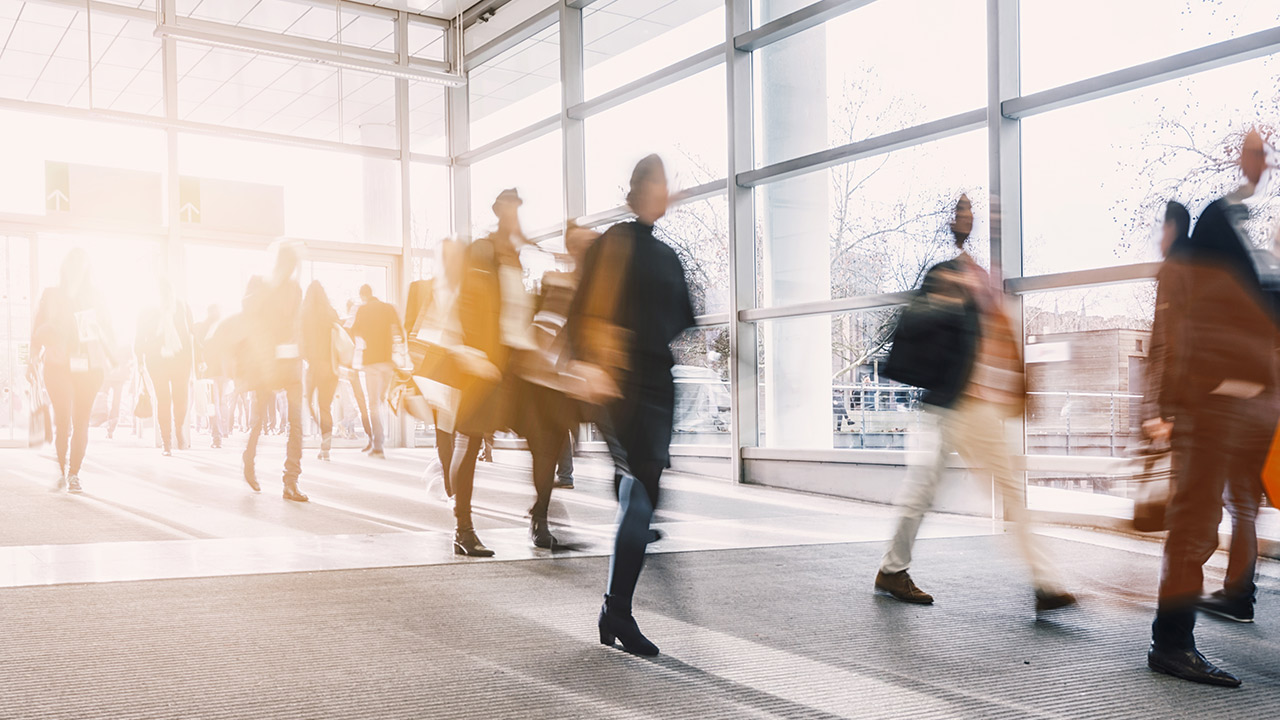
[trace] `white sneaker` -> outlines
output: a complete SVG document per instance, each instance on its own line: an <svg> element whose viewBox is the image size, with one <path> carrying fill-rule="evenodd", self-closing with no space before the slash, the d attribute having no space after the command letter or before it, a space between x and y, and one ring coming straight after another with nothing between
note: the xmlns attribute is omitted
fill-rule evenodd
<svg viewBox="0 0 1280 720"><path fill-rule="evenodd" d="M67 478L68 486L68 493L78 494L82 492L82 488L79 479L77 475L72 475Z"/></svg>

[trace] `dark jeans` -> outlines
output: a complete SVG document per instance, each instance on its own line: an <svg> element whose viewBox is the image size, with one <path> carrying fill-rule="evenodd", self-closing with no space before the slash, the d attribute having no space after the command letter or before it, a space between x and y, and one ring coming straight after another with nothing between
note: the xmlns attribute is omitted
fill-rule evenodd
<svg viewBox="0 0 1280 720"><path fill-rule="evenodd" d="M55 446L60 472L71 475L78 475L87 449L89 426L93 403L105 377L101 369L84 372L71 372L69 368L45 364L45 380L53 413L55 432ZM70 466L66 461L70 445Z"/></svg>
<svg viewBox="0 0 1280 720"><path fill-rule="evenodd" d="M1275 426L1275 396L1269 391L1256 398L1244 400L1212 394L1190 412L1180 413L1175 422L1172 442L1174 485L1166 517L1168 532L1165 544L1157 614L1153 627L1153 641L1158 645L1173 648L1194 648L1195 606L1203 591L1203 565L1219 547L1218 527L1222 518L1224 488L1228 478L1235 478L1238 487L1259 481Z"/></svg>
<svg viewBox="0 0 1280 720"><path fill-rule="evenodd" d="M295 382L284 387L287 405L288 430L286 458L284 468L283 481L286 487L295 486L301 473L302 431L301 424L301 401L302 389L301 384ZM275 391L259 391L254 400L250 432L243 458L247 475L254 476L254 467L258 442L263 430L265 419L265 408L275 408Z"/></svg>
<svg viewBox="0 0 1280 720"><path fill-rule="evenodd" d="M175 431L181 444L182 428L185 422L189 396L188 388L191 371L191 364L178 359L163 359L149 360L147 366L156 395L157 409L156 417L160 426L161 437L164 449L168 450L172 448Z"/></svg>
<svg viewBox="0 0 1280 720"><path fill-rule="evenodd" d="M1252 601L1256 593L1255 581L1258 552L1256 521L1262 500L1263 490L1260 476L1233 472L1226 480L1225 502L1232 520L1232 533L1229 554L1229 560L1224 587L1227 595L1234 598L1246 598Z"/></svg>
<svg viewBox="0 0 1280 720"><path fill-rule="evenodd" d="M322 439L321 449L326 452L331 449L333 423L332 406L338 383L338 376L334 373L323 371L315 371L309 365L306 374L306 388L305 392L308 408L314 400L318 405L318 416Z"/></svg>
<svg viewBox="0 0 1280 720"><path fill-rule="evenodd" d="M556 466L556 474L559 480L568 483L572 483L574 479L574 446L573 431L571 430L560 453Z"/></svg>
<svg viewBox="0 0 1280 720"><path fill-rule="evenodd" d="M653 538L650 526L658 502L660 477L664 468L659 463L645 463L633 469L635 474L624 471L618 483L618 495L620 504L619 523L613 552L610 559L608 587L607 591L610 605L620 610L629 611L634 593L644 562L647 545Z"/></svg>

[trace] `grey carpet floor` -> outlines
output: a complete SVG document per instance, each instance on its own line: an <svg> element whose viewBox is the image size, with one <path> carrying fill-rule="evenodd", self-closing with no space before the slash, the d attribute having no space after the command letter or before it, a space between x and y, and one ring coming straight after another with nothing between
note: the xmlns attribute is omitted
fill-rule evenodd
<svg viewBox="0 0 1280 720"><path fill-rule="evenodd" d="M933 607L907 606L869 592L881 545L856 544L654 555L645 567L636 617L664 652L656 659L638 658L598 645L594 626L607 560L595 558L466 563L461 565L0 590L0 717L10 718L1129 718L1269 716L1280 704L1280 583L1267 579L1259 593L1259 623L1248 626L1201 620L1201 648L1246 680L1240 691L1197 686L1150 673L1144 659L1158 559L1060 540L1048 541L1083 605L1036 620L1025 576L1009 536L920 541L913 576L939 599Z"/></svg>

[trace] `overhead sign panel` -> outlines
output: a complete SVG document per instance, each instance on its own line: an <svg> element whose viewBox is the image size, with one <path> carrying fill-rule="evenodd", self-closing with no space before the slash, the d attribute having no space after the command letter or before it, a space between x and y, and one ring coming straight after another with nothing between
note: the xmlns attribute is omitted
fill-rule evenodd
<svg viewBox="0 0 1280 720"><path fill-rule="evenodd" d="M161 226L162 208L162 178L159 173L61 162L46 161L45 196L47 214L133 225Z"/></svg>
<svg viewBox="0 0 1280 720"><path fill-rule="evenodd" d="M216 179L182 176L179 180L179 221L187 225L198 225L203 230L243 233L273 237L284 236L284 188L279 186Z"/></svg>

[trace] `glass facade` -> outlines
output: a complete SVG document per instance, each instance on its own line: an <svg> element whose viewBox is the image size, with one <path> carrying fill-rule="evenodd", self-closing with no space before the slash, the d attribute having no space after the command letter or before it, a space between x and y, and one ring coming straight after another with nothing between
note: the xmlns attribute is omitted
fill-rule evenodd
<svg viewBox="0 0 1280 720"><path fill-rule="evenodd" d="M700 323L677 343L679 398L677 445L727 447L738 479L751 479L751 463L802 457L847 460L906 449L920 424L919 392L881 377L896 309L929 266L953 253L947 222L961 193L972 199L976 217L969 252L1002 277L1025 350L1029 400L1020 424L1032 505L1062 503L1110 514L1128 491L1112 474L1132 439L1149 341L1159 215L1166 200L1180 200L1195 214L1238 181L1232 158L1244 129L1279 127L1280 46L1257 37L1280 24L1275 3L1084 0L1070 4L1020 0L753 0L548 0L498 33L479 24L466 30L465 86L454 88L403 74L408 69L455 64L448 21L342 0L324 3L271 1L0 2L0 31L11 39L0 54L0 125L0 230L10 288L41 281L67 243L122 243L119 258L183 263L193 301L235 303L193 268L222 263L234 283L272 237L295 237L320 251L310 272L342 297L359 278L384 277L386 296L399 300L405 281L431 274L440 237L487 232L496 193L514 186L525 200L521 219L532 240L555 246L566 218L585 217L599 229L628 218L623 203L631 166L650 151L664 156L677 195L658 231L685 263ZM111 168L154 190L151 209L123 235L116 219L48 207L49 163ZM217 46L155 35L156 6L174 8L178 20L384 64L388 72L298 60L252 47ZM1272 243L1280 216L1280 183L1265 182L1248 227L1258 247ZM199 221L184 200L193 181L203 190ZM6 318L30 312L15 299Z"/></svg>

